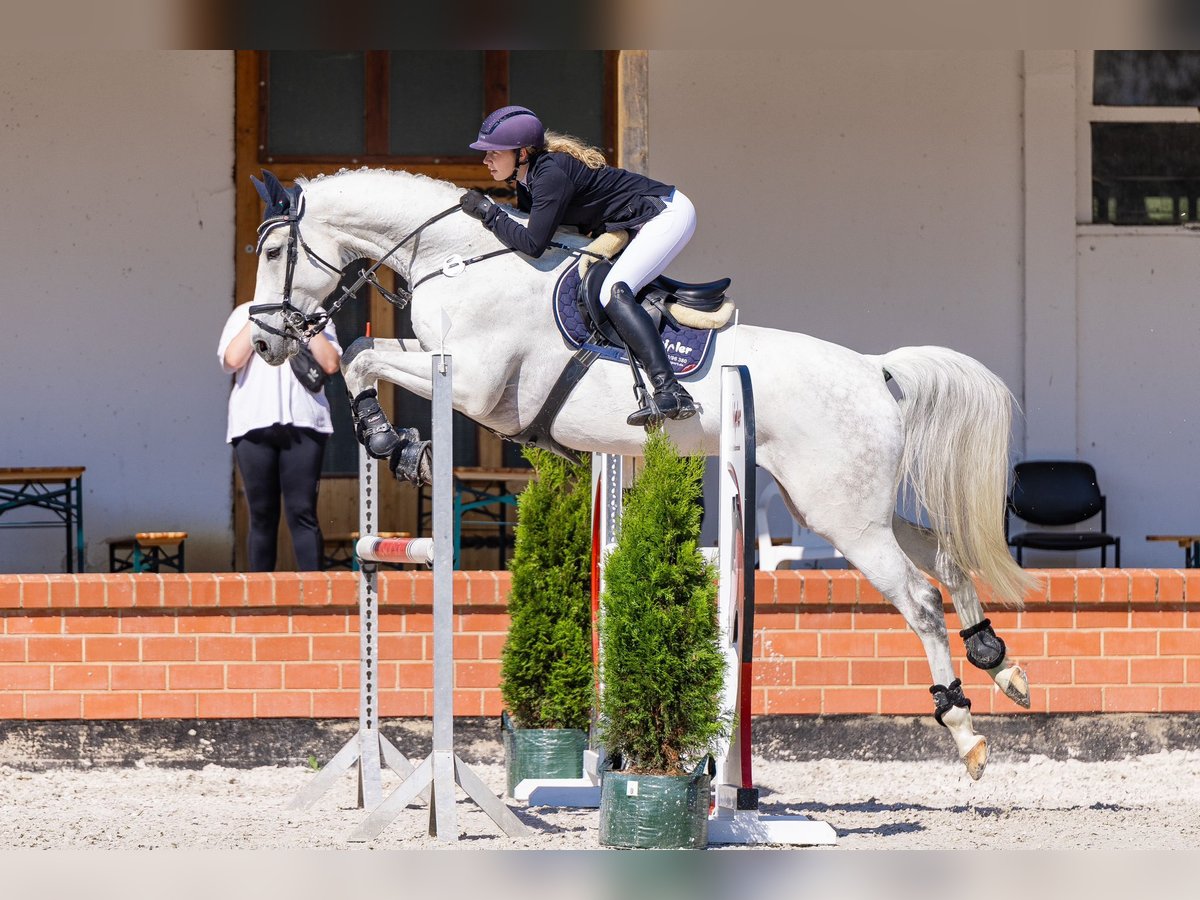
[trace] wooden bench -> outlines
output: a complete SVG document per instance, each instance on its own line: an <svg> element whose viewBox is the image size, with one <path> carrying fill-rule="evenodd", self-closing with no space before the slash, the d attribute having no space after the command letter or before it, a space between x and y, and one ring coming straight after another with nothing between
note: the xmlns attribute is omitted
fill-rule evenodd
<svg viewBox="0 0 1200 900"><path fill-rule="evenodd" d="M354 570L358 569L355 547L360 535L358 531L345 533L323 534L324 548L324 569L347 569ZM412 537L409 532L376 532L378 536L385 538L393 538Z"/></svg>
<svg viewBox="0 0 1200 900"><path fill-rule="evenodd" d="M184 546L188 532L173 531L169 532L140 532L133 535L106 539L109 549L110 572L131 571L135 573L158 572L164 567L180 572L184 572ZM174 553L168 551L170 547L174 547Z"/></svg>
<svg viewBox="0 0 1200 900"><path fill-rule="evenodd" d="M1146 541L1174 542L1185 551L1185 568L1200 568L1200 535L1194 534L1172 534L1170 535L1146 535Z"/></svg>

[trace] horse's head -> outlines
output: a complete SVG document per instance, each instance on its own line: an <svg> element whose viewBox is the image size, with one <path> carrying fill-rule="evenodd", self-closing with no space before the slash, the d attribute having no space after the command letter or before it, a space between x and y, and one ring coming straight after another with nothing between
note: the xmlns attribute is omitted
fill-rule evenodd
<svg viewBox="0 0 1200 900"><path fill-rule="evenodd" d="M341 274L336 265L326 260L340 260L340 251L332 235L325 228L311 227L301 232L305 208L304 196L300 185L285 188L273 174L264 170L262 181L251 178L266 203L266 212L258 230L257 253L259 257L254 300L250 313L252 324L251 343L261 358L273 365L281 364L297 352L299 343L321 330L327 317L320 303L335 287Z"/></svg>

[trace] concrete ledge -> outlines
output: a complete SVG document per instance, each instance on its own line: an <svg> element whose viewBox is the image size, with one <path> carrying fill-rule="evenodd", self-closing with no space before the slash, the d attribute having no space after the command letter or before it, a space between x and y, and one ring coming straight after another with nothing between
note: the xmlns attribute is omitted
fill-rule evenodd
<svg viewBox="0 0 1200 900"><path fill-rule="evenodd" d="M64 767L137 766L200 768L209 764L245 768L268 765L291 766L308 764L311 756L322 765L357 731L358 720L280 718L272 719L192 719L111 721L0 721L0 767L37 771ZM989 737L993 761L1024 761L1035 755L1084 761L1102 761L1169 750L1200 750L1200 714L1114 714L1046 715L1031 714L1018 716L975 716L976 729ZM769 716L754 719L755 753L772 760L850 759L878 761L953 760L953 746L931 717L883 716ZM498 719L468 717L455 719L456 749L468 764L503 761ZM432 720L423 718L385 719L380 730L407 755L425 757L431 746Z"/></svg>

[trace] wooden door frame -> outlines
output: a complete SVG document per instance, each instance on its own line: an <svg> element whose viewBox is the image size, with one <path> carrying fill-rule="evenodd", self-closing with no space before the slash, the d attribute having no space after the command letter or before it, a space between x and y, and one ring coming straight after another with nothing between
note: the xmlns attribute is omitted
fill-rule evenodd
<svg viewBox="0 0 1200 900"><path fill-rule="evenodd" d="M234 306L253 297L257 263L254 253L257 227L262 215L261 202L249 179L266 166L286 184L301 175L312 176L361 162L356 159L317 162L263 161L263 128L266 82L262 73L263 51L241 50L235 52L235 295ZM648 165L648 50L610 51L606 60L609 83L615 82L615 101L605 105L614 138L615 163L625 168L645 173ZM421 160L404 166L407 170L455 182L464 187L490 187L493 183L479 162ZM242 486L234 463L234 568L245 571L248 519ZM370 317L374 336L395 337L394 310L377 294L372 295ZM502 442L487 430L479 428L479 465L500 466ZM505 88L495 64L485 71L486 100L493 103ZM286 522L282 523L279 547L279 568L295 567ZM403 499L381 497L381 513L393 506L400 517L415 516ZM380 383L380 401L386 411L394 408L394 385ZM348 495L343 485L330 486L339 497ZM323 494L330 494L324 483L343 476L327 476L322 479ZM380 275L391 277L391 270L381 270Z"/></svg>

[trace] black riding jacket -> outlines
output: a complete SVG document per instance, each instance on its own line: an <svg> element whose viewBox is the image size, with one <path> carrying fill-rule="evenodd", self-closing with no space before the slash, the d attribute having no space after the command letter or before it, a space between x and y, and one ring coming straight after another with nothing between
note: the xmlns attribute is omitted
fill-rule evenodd
<svg viewBox="0 0 1200 900"><path fill-rule="evenodd" d="M663 209L662 198L669 197L675 188L636 173L610 166L592 169L570 155L562 152L544 152L536 155L530 164L526 184L517 183L518 208L530 214L526 226L505 213L502 205L493 206L483 222L507 246L535 258L541 256L551 241L557 228L563 225L577 226L585 235L627 229L645 223Z"/></svg>

